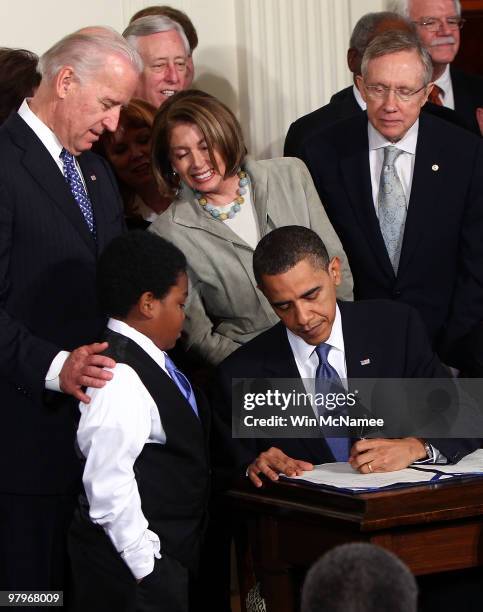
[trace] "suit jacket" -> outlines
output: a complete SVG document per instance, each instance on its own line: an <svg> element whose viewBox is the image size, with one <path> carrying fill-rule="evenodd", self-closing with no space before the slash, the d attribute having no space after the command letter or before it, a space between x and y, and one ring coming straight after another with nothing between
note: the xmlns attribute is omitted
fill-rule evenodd
<svg viewBox="0 0 483 612"><path fill-rule="evenodd" d="M97 256L108 242L123 229L121 200L112 174L104 160L88 152L78 158L92 203L97 231L97 242L93 238L64 178L52 157L32 130L17 114L13 114L0 129L0 293L0 390L5 411L2 418L0 460L3 467L0 488L1 492L41 494L66 493L76 489L80 471L74 449L78 402L65 394L45 391L45 377L53 359L60 350L69 350L97 340L106 322L97 306L95 273Z"/></svg>
<svg viewBox="0 0 483 612"><path fill-rule="evenodd" d="M284 155L302 158L302 148L304 143L315 134L340 121L364 112L358 104L353 92L353 85L333 94L328 104L298 119L291 124L287 133L284 146ZM475 129L476 118L469 122L465 116L461 116L451 109L428 102L423 107L424 112L429 113L456 125L475 132L479 135L479 129Z"/></svg>
<svg viewBox="0 0 483 612"><path fill-rule="evenodd" d="M237 348L274 324L278 320L269 304L257 287L252 268L253 248L223 223L210 217L197 203L191 190L184 187L180 199L175 202L151 224L150 230L171 241L182 250L187 257L191 284L184 331L187 349L201 357L210 364L216 365ZM344 280L337 295L343 299L352 299L352 278L341 243L329 221L306 168L299 160L282 158L262 161L246 160L245 168L251 180L253 201L261 237L277 227L293 224L311 228L321 236L331 257L337 254L342 260Z"/></svg>
<svg viewBox="0 0 483 612"><path fill-rule="evenodd" d="M241 378L299 378L299 372L288 340L285 326L280 322L230 355L217 369L212 395L212 405L214 462L218 476L225 485L225 479L242 474L258 454L273 446L279 448L290 457L316 464L335 461L327 445L321 438L232 439L232 379ZM356 302L339 302L342 323L348 379L365 378L448 378L448 373L431 349L422 323L415 310L402 304L379 300ZM437 439L431 441L451 462L455 462L480 445L476 440ZM363 365L370 357L370 363Z"/></svg>
<svg viewBox="0 0 483 612"><path fill-rule="evenodd" d="M476 134L480 135L479 127L476 118L476 109L483 106L483 78L479 76L467 74L450 66L450 73L454 96L455 112L461 116Z"/></svg>
<svg viewBox="0 0 483 612"><path fill-rule="evenodd" d="M356 299L386 298L408 303L417 309L426 325L431 340L450 363L452 358L448 351L457 339L464 336L482 317L483 312L483 150L480 140L472 134L422 112L420 119L413 178L398 273L394 274L381 233L372 197L368 149L367 116L361 114L337 124L308 140L303 148L303 158L308 166L330 219L340 238L347 254L354 278L354 294Z"/></svg>

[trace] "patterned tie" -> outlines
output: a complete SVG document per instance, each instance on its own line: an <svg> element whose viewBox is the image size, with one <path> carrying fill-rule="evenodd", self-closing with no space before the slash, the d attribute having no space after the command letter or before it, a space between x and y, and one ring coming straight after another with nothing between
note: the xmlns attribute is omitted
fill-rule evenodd
<svg viewBox="0 0 483 612"><path fill-rule="evenodd" d="M188 379L176 366L167 354L165 354L165 360L166 368L170 376L175 383L182 394L189 403L197 417L199 417L196 399L192 387Z"/></svg>
<svg viewBox="0 0 483 612"><path fill-rule="evenodd" d="M391 263L395 273L397 274L401 251L407 210L406 203L406 199L401 182L397 173L394 165L397 158L403 151L391 145L385 147L384 152L384 160L380 178L378 201L378 206L379 222L381 231Z"/></svg>
<svg viewBox="0 0 483 612"><path fill-rule="evenodd" d="M345 391L340 378L334 367L329 364L328 359L328 355L332 347L325 343L321 343L315 350L319 359L319 364L316 371L316 376L315 385L316 393L320 393L325 395L328 393L344 393ZM327 443L336 461L343 462L348 461L349 453L350 441L349 437L330 437L324 436ZM327 416L335 411L322 410L322 415Z"/></svg>
<svg viewBox="0 0 483 612"><path fill-rule="evenodd" d="M69 186L73 196L79 207L91 232L95 239L96 235L95 224L92 207L90 200L76 166L75 160L73 155L63 148L61 152L60 157L63 163L64 172L64 176Z"/></svg>
<svg viewBox="0 0 483 612"><path fill-rule="evenodd" d="M442 88L437 85L434 85L432 90L430 93L428 98L430 102L434 104L439 106L443 106L442 98L443 90Z"/></svg>

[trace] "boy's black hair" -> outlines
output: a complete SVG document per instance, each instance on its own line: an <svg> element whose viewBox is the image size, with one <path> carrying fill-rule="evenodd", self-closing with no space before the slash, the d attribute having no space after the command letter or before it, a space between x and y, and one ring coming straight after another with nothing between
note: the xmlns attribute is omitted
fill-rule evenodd
<svg viewBox="0 0 483 612"><path fill-rule="evenodd" d="M180 274L186 272L186 259L184 255L176 246L164 239L148 231L136 230L115 238L110 242L99 259L97 271L97 282L99 302L103 312L109 316L117 318L125 318L131 309L138 301L143 293L152 292L156 299L163 299L169 291L171 287L175 285Z"/></svg>
<svg viewBox="0 0 483 612"><path fill-rule="evenodd" d="M256 281L260 286L262 275L275 275L285 273L305 258L309 258L314 266L327 270L330 260L325 246L320 237L311 229L300 226L285 226L273 230L262 238L255 249L253 257L253 268Z"/></svg>

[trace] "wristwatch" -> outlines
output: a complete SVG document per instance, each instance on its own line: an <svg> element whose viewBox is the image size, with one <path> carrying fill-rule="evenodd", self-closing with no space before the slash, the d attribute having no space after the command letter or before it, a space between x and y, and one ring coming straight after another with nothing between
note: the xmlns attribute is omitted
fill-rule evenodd
<svg viewBox="0 0 483 612"><path fill-rule="evenodd" d="M426 452L426 461L433 461L434 459L434 454L432 446L427 442L423 440L422 443L423 441L424 448Z"/></svg>

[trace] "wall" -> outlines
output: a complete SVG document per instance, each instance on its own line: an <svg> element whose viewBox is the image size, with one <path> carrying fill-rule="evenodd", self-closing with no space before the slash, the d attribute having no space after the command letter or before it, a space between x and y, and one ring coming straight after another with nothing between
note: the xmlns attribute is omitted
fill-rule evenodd
<svg viewBox="0 0 483 612"><path fill-rule="evenodd" d="M183 10L190 16L198 31L200 43L194 57L197 71L196 85L221 98L240 117L251 153L258 158L280 155L286 130L294 119L326 103L334 92L349 84L350 78L345 61L348 39L353 25L363 13L384 9L385 0L172 0L171 5ZM105 24L122 31L135 11L152 4L155 0L26 0L17 2L2 0L0 4L0 29L2 45L28 48L40 54L65 34L86 25Z"/></svg>

